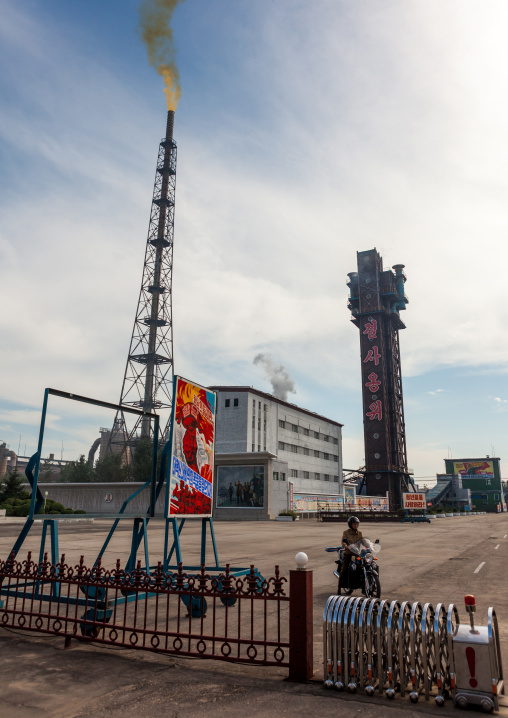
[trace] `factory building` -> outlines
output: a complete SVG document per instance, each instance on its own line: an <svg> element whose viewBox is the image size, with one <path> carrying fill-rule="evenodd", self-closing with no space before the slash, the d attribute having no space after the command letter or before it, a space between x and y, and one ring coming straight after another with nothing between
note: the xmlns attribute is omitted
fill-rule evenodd
<svg viewBox="0 0 508 718"><path fill-rule="evenodd" d="M217 394L216 438L215 453L216 473L214 507L214 518L273 518L282 510L289 508L291 495L335 496L343 493L341 432L342 424L250 387L210 386Z"/></svg>

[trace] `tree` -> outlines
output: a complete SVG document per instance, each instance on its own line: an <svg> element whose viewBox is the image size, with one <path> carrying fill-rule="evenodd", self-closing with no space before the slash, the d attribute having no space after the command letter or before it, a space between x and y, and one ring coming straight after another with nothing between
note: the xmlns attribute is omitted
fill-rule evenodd
<svg viewBox="0 0 508 718"><path fill-rule="evenodd" d="M98 482L122 482L130 480L130 467L124 464L122 453L114 454L111 453L98 460L95 466L93 474L93 481Z"/></svg>
<svg viewBox="0 0 508 718"><path fill-rule="evenodd" d="M136 444L133 455L132 466L132 477L134 481L145 482L150 478L153 448L152 442L147 438L143 438Z"/></svg>
<svg viewBox="0 0 508 718"><path fill-rule="evenodd" d="M0 503L8 499L19 499L28 497L30 495L23 489L22 485L24 481L23 477L20 474L16 468L11 474L7 474L4 476L0 485Z"/></svg>
<svg viewBox="0 0 508 718"><path fill-rule="evenodd" d="M40 464L38 477L38 481L43 482L41 483L47 482L51 482L54 474L54 468L52 464L49 459L45 459L42 464Z"/></svg>
<svg viewBox="0 0 508 718"><path fill-rule="evenodd" d="M72 461L62 467L59 479L62 482L74 483L87 482L91 482L93 479L91 468L84 455L80 455L78 461Z"/></svg>

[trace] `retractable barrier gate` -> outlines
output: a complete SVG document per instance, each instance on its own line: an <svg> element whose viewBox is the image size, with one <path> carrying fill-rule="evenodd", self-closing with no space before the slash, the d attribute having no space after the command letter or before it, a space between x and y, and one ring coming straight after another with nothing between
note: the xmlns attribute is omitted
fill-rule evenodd
<svg viewBox="0 0 508 718"><path fill-rule="evenodd" d="M499 708L498 696L504 692L499 636L496 615L493 608L488 609L488 625L475 627L471 616L474 597L466 596L466 607L470 615L471 625L461 625L457 608L453 603L448 606L394 601L345 596L330 596L324 609L323 624L324 686L341 691L346 689L353 693L362 689L368 696L383 695L391 699L398 693L416 703L422 694L427 702L432 696L440 707L449 696L460 707L475 703L487 711Z"/></svg>

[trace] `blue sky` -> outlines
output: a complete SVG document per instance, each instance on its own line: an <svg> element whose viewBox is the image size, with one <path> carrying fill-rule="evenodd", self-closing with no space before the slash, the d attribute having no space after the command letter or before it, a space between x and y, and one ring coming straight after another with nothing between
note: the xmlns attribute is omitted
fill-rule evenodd
<svg viewBox="0 0 508 718"><path fill-rule="evenodd" d="M178 157L173 309L176 372L203 384L245 384L269 391L271 386L253 359L261 351L285 366L297 386L290 401L344 423L344 466L355 469L363 460L359 338L346 310L346 274L356 269L356 252L377 247L386 266L406 264L408 304L401 344L409 464L420 478L444 470L444 457L507 456L508 368L506 280L508 213L508 99L508 7L503 0L397 0L381 3L339 0L234 2L223 0L186 0L175 12L173 25L183 92L174 123ZM137 1L0 1L0 93L0 363L0 441L34 450L43 391L46 385L115 402L119 397L140 284L158 144L165 127L165 102L160 78L148 64L137 30Z"/></svg>

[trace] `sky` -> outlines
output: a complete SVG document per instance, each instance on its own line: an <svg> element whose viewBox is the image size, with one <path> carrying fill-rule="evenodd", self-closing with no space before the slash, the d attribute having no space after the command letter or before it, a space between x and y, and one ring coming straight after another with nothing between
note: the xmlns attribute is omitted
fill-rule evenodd
<svg viewBox="0 0 508 718"><path fill-rule="evenodd" d="M178 155L176 191L173 300L175 372L204 385L248 385L270 393L271 385L256 358L261 352L284 366L296 387L289 401L342 423L344 467L354 469L364 462L359 337L347 309L347 273L356 270L356 252L377 247L387 268L399 262L405 265L408 305L400 337L408 459L419 484L432 483L445 458L502 457L502 475L508 476L508 332L507 273L508 192L508 4L503 0L316 0L311 3L300 0L187 0L176 8L172 24L183 93L174 118ZM165 129L166 108L161 79L150 65L138 31L137 1L0 0L0 280L0 440L22 454L35 452L44 387L51 387L113 402L119 399L141 279L158 146ZM72 458L72 441L63 431L65 458ZM55 406L53 419L62 423L66 410Z"/></svg>

